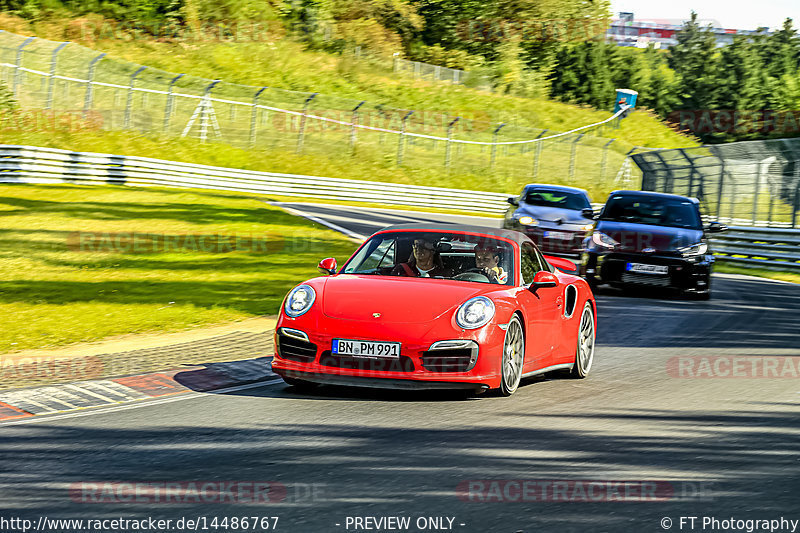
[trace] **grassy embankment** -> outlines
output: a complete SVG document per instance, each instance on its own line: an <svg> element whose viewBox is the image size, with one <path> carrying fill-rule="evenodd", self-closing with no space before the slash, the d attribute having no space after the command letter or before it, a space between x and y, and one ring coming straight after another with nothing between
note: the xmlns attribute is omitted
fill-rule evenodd
<svg viewBox="0 0 800 533"><path fill-rule="evenodd" d="M506 122L517 126L563 131L605 119L611 113L544 99L533 99L494 94L464 87L409 79L391 74L390 62L356 61L351 57L303 50L301 44L276 36L274 41L226 43L214 42L163 42L152 39L78 39L78 43L109 54L102 69L113 68L109 62L119 62L119 71L131 72L126 60L156 68L247 85L316 92L331 99L321 106L341 105L346 110L351 104L333 97L361 100L390 107L417 110L416 116L434 113L485 117L488 121L483 136L490 140L491 124ZM325 176L474 189L513 192L531 180L533 154L521 156L498 149L496 173L465 163L469 159L485 166L489 154L467 146L464 154L454 149L454 167L448 174L443 167L442 146L409 146L402 169L395 164L395 136L379 145L374 134L360 134L357 152L351 157L341 145L348 132L309 132L304 155L294 154L294 131L271 132L280 142L259 142L252 151L221 143L208 147L166 136L114 135L93 131L36 131L13 127L0 130L0 142L48 146L77 150L149 156L223 166ZM607 179L614 177L625 153L634 146L681 147L697 145L695 140L679 135L643 110L624 120L619 130L605 130L604 135L616 138L608 163ZM586 187L597 199L603 197L613 185L609 179L599 182L597 177L602 146L606 139L584 139L580 145L575 178L570 184ZM569 143L546 145L540 163L539 180L566 184ZM41 38L63 39L66 23L15 27L11 31L37 33ZM101 89L97 90L98 106L103 107ZM151 101L154 109L163 107Z"/></svg>
<svg viewBox="0 0 800 533"><path fill-rule="evenodd" d="M355 244L338 234L278 210L253 197L241 194L153 189L142 190L108 186L34 185L0 185L0 267L4 273L0 286L0 353L96 340L119 334L176 330L276 313L288 289L303 280L317 275L316 265L320 258L333 255L341 262L353 252ZM214 236L230 237L231 247ZM132 241L134 233L141 235L138 242Z"/></svg>

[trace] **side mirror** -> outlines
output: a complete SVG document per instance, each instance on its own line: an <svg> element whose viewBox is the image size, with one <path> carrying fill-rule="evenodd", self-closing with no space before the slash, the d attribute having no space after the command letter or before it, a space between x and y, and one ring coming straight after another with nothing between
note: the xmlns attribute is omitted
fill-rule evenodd
<svg viewBox="0 0 800 533"><path fill-rule="evenodd" d="M531 284L530 289L534 291L540 288L550 288L558 286L558 279L555 274L545 271L540 271L535 274L533 282Z"/></svg>
<svg viewBox="0 0 800 533"><path fill-rule="evenodd" d="M594 219L594 214L595 216L594 210L591 208L586 208L582 209L581 214L584 218L589 219Z"/></svg>
<svg viewBox="0 0 800 533"><path fill-rule="evenodd" d="M328 275L332 275L336 273L337 267L337 262L335 258L331 257L321 260L318 264L318 270L322 273Z"/></svg>
<svg viewBox="0 0 800 533"><path fill-rule="evenodd" d="M511 197L507 198L507 200L508 203L514 206L519 206L519 202L516 197Z"/></svg>
<svg viewBox="0 0 800 533"><path fill-rule="evenodd" d="M708 226L708 232L713 233L715 233L725 231L729 228L728 227L718 222L710 222Z"/></svg>

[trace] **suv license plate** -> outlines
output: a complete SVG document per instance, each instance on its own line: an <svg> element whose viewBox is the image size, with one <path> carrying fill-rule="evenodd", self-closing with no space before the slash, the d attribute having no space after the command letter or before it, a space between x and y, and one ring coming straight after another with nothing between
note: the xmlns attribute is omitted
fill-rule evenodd
<svg viewBox="0 0 800 533"><path fill-rule="evenodd" d="M631 272L649 274L664 275L668 275L668 266L664 265L658 265L635 263L627 263L627 267L626 270Z"/></svg>
<svg viewBox="0 0 800 533"><path fill-rule="evenodd" d="M567 232L551 231L544 231L544 237L549 239L570 240L573 238L572 234Z"/></svg>

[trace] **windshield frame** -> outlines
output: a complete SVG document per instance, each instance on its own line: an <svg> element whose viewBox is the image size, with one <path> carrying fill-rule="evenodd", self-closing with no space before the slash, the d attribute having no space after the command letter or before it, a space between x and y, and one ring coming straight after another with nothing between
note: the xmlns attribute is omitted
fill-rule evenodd
<svg viewBox="0 0 800 533"><path fill-rule="evenodd" d="M409 239L413 240L424 234L438 235L437 241L443 236L462 236L466 238L483 242L490 241L498 241L499 245L507 246L512 256L510 260L510 270L507 271L508 281L503 284L480 282L436 276L428 279L433 279L462 282L479 283L486 285L510 288L518 285L519 279L519 243L510 238L489 233L485 233L466 230L459 230L455 229L401 229L380 231L367 238L343 265L337 273L352 275L374 275L374 273L358 272L348 272L347 270L362 253L377 237L384 241L390 234L407 234ZM383 275L379 277L404 278L404 276ZM380 245L376 245L369 253L373 253ZM423 277L417 277L413 279L427 279ZM370 257L366 255L360 261ZM397 246L393 243L392 247Z"/></svg>
<svg viewBox="0 0 800 533"><path fill-rule="evenodd" d="M591 202L587 194L583 191L563 190L544 187L531 187L524 190L520 199L526 206L562 209L573 211L580 211L586 208L591 208ZM568 199L573 197L578 198L585 202L585 205L576 209L561 205L546 205L528 202L527 199L533 193L540 193L559 195L564 195L568 197Z"/></svg>
<svg viewBox="0 0 800 533"><path fill-rule="evenodd" d="M638 195L612 195L605 204L598 218L598 222L604 221L620 223L637 224L661 227L702 231L703 227L702 215L700 213L697 204L689 199ZM653 222L643 221L642 212L637 210L637 220L626 220L622 218L609 216L609 206L616 207L614 203L628 202L633 203L637 201L651 205L660 204L664 207L664 213L677 206L685 205L690 207L695 218L694 224L687 224L667 223L663 220L657 223Z"/></svg>

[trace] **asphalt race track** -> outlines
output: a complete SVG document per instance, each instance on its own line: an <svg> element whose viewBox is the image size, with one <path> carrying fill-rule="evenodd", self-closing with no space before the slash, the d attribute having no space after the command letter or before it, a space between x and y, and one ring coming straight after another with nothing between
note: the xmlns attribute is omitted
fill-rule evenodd
<svg viewBox="0 0 800 533"><path fill-rule="evenodd" d="M325 387L307 396L282 383L231 392L144 403L132 408L47 417L4 425L0 430L1 514L37 520L41 517L86 519L141 518L187 519L278 516L277 532L397 531L529 532L540 531L690 531L688 516L697 517L694 530L702 532L702 517L724 520L800 520L800 346L800 286L736 276L714 276L714 298L708 302L683 301L656 295L626 296L610 290L598 294L599 322L595 365L585 381L533 378L508 399L489 394L468 399L452 393L389 392ZM272 503L114 501L114 492L81 493L87 484L197 482L272 482ZM403 218L383 213L351 223L346 215L327 205L314 213L362 235L377 230L378 217ZM410 517L408 529L380 527L364 518ZM615 488L585 492L589 486ZM98 494L109 503L92 503Z"/></svg>

